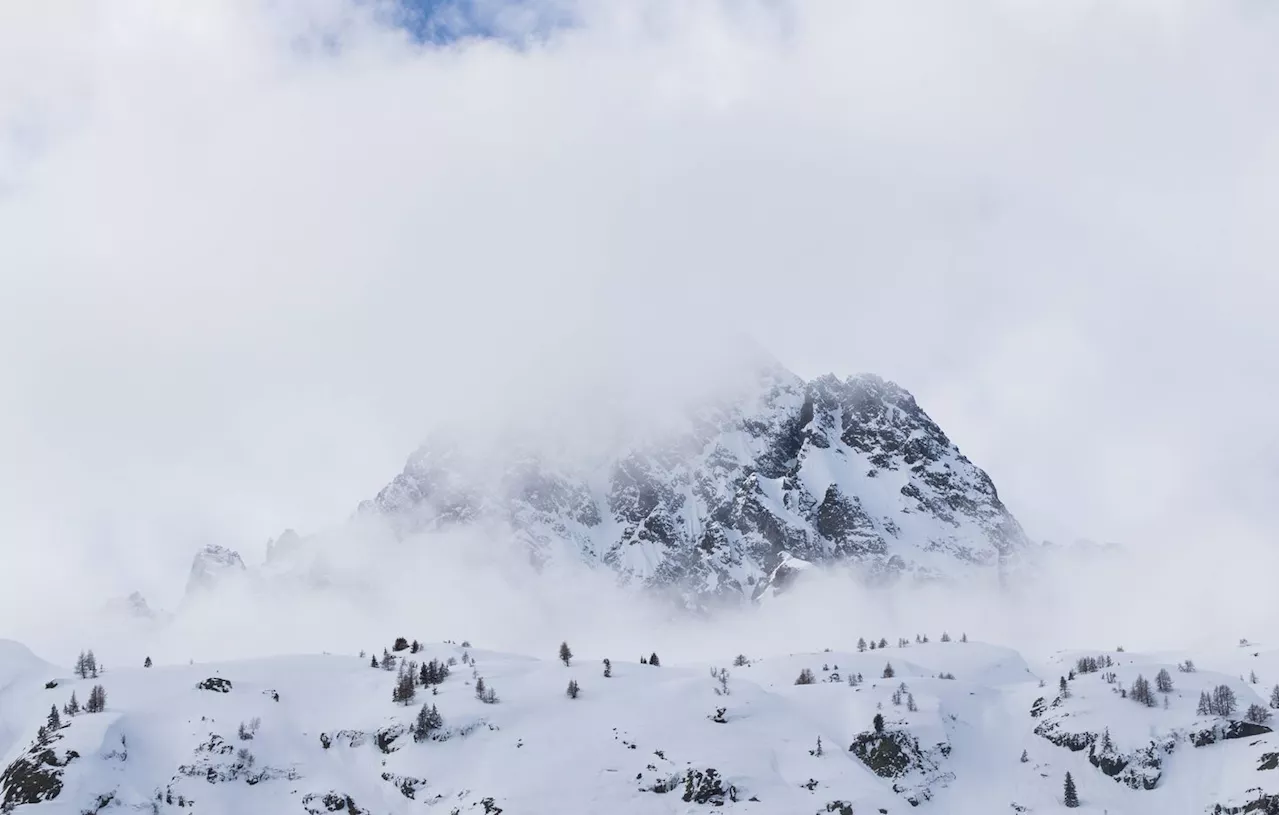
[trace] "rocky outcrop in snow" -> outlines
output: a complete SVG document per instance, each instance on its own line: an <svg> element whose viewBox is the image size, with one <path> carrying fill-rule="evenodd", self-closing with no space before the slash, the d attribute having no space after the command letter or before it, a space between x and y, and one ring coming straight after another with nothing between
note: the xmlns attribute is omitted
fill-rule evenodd
<svg viewBox="0 0 1280 815"><path fill-rule="evenodd" d="M235 551L225 547L209 544L200 549L195 556L190 570L186 588L186 595L191 596L214 587L229 575L239 575L245 573L245 566L239 554Z"/></svg>

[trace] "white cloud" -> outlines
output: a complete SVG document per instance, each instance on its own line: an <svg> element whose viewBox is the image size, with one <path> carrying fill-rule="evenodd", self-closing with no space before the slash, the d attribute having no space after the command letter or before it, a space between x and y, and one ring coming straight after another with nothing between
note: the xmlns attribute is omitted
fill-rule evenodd
<svg viewBox="0 0 1280 815"><path fill-rule="evenodd" d="M433 422L466 414L493 420L532 405L548 414L620 393L637 413L699 378L706 344L747 333L802 374L872 370L904 383L995 483L1034 535L1097 535L1186 559L1209 544L1271 575L1276 567L1276 55L1274 6L1218 3L711 3L581 4L577 26L518 50L488 40L424 49L346 3L21 3L0 10L0 549L6 619L32 598L90 581L108 591L176 586L197 543L255 544L289 524L311 530L334 522L387 479Z"/></svg>

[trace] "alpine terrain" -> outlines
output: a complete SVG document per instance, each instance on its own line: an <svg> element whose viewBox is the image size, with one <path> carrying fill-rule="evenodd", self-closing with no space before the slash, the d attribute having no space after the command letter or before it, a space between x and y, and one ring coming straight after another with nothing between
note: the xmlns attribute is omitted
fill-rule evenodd
<svg viewBox="0 0 1280 815"><path fill-rule="evenodd" d="M773 365L760 372L754 386L732 398L697 405L680 431L582 463L562 464L519 443L476 445L447 436L424 444L388 486L360 507L360 515L385 519L400 536L487 521L506 525L538 561L577 557L615 570L623 582L648 587L676 587L692 606L722 599L758 598L805 564L851 564L870 580L937 579L1004 570L1027 545L1023 530L1001 501L992 480L968 459L904 388L871 374L840 379L830 374L808 382Z"/></svg>
<svg viewBox="0 0 1280 815"><path fill-rule="evenodd" d="M143 813L527 815L755 813L759 815L1056 813L1066 811L1163 815L1277 812L1277 651L1244 643L1196 653L1061 652L1031 665L1017 652L956 634L876 639L870 631L853 648L762 658L725 651L702 664L668 664L657 655L576 654L568 643L541 658L488 651L465 642L424 645L396 637L365 653L278 657L222 663L102 665L89 650L71 667L47 663L17 643L0 641L0 810L27 815Z"/></svg>

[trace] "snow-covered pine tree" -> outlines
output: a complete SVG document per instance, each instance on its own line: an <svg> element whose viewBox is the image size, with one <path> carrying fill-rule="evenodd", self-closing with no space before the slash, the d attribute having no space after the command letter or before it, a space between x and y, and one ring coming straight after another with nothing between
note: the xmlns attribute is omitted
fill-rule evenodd
<svg viewBox="0 0 1280 815"><path fill-rule="evenodd" d="M143 664L144 668L148 668L152 667L152 661L150 656L146 656Z"/></svg>
<svg viewBox="0 0 1280 815"><path fill-rule="evenodd" d="M1021 754L1020 759L1020 763L1029 763L1029 758L1028 753L1026 749L1024 749Z"/></svg>
<svg viewBox="0 0 1280 815"><path fill-rule="evenodd" d="M611 660L606 657L603 661L603 676L606 678L610 678L612 675L612 667Z"/></svg>
<svg viewBox="0 0 1280 815"><path fill-rule="evenodd" d="M873 727L875 734L883 733L885 725L884 716L877 712L873 718Z"/></svg>
<svg viewBox="0 0 1280 815"><path fill-rule="evenodd" d="M577 699L580 692L579 686L576 680L570 679L566 689L566 695L571 699Z"/></svg>
<svg viewBox="0 0 1280 815"><path fill-rule="evenodd" d="M558 658L568 667L573 656L573 654L567 642L561 642L558 653Z"/></svg>
<svg viewBox="0 0 1280 815"><path fill-rule="evenodd" d="M1275 685L1272 690L1269 704L1271 709L1280 709L1280 685Z"/></svg>
<svg viewBox="0 0 1280 815"><path fill-rule="evenodd" d="M47 726L50 731L56 730L61 727L61 718L57 709L56 705L52 705L50 713L47 722Z"/></svg>
<svg viewBox="0 0 1280 815"><path fill-rule="evenodd" d="M477 698L482 700L487 688L482 676L476 679L474 687L474 691Z"/></svg>
<svg viewBox="0 0 1280 815"><path fill-rule="evenodd" d="M1063 698L1070 698L1071 694L1068 685L1066 677L1060 675L1059 688L1059 695Z"/></svg>
<svg viewBox="0 0 1280 815"><path fill-rule="evenodd" d="M865 639L860 637L857 642L857 650L860 652L865 652L867 649L867 643Z"/></svg>
<svg viewBox="0 0 1280 815"><path fill-rule="evenodd" d="M808 668L803 668L795 681L795 685L805 685L814 684L816 680L812 671Z"/></svg>
<svg viewBox="0 0 1280 815"><path fill-rule="evenodd" d="M1169 693L1173 691L1173 681L1167 669L1161 668L1155 678L1156 689L1162 693Z"/></svg>
<svg viewBox="0 0 1280 815"><path fill-rule="evenodd" d="M1255 671L1251 670L1250 672L1249 681L1252 684L1258 684L1259 679Z"/></svg>
<svg viewBox="0 0 1280 815"><path fill-rule="evenodd" d="M430 729L428 725L429 717L429 705L424 703L419 710L412 728L412 735L415 742L424 742L429 736Z"/></svg>
<svg viewBox="0 0 1280 815"><path fill-rule="evenodd" d="M81 708L75 693L73 689L70 699L63 711L72 716L76 715L80 712Z"/></svg>
<svg viewBox="0 0 1280 815"><path fill-rule="evenodd" d="M886 639L882 637L878 643L878 647L882 649L887 647L888 643Z"/></svg>
<svg viewBox="0 0 1280 815"><path fill-rule="evenodd" d="M949 634L945 631L941 634L940 641L943 642L950 642L951 638Z"/></svg>
<svg viewBox="0 0 1280 815"><path fill-rule="evenodd" d="M907 708L909 712L917 712L918 708L914 698L913 694L909 693L907 695Z"/></svg>
<svg viewBox="0 0 1280 815"><path fill-rule="evenodd" d="M652 666L660 666L660 662L658 656L655 652L650 655L648 660L648 664Z"/></svg>
<svg viewBox="0 0 1280 815"><path fill-rule="evenodd" d="M1211 709L1212 705L1209 693L1206 691L1201 691L1197 708L1197 715L1211 715Z"/></svg>
<svg viewBox="0 0 1280 815"><path fill-rule="evenodd" d="M962 633L962 635L960 641L962 643L966 643L968 642L967 633Z"/></svg>
<svg viewBox="0 0 1280 815"><path fill-rule="evenodd" d="M1075 784L1070 772L1066 772L1064 782L1063 803L1066 808L1078 808L1080 804Z"/></svg>
<svg viewBox="0 0 1280 815"><path fill-rule="evenodd" d="M895 675L895 673L891 663L886 663L885 667L882 674L882 678L893 678Z"/></svg>

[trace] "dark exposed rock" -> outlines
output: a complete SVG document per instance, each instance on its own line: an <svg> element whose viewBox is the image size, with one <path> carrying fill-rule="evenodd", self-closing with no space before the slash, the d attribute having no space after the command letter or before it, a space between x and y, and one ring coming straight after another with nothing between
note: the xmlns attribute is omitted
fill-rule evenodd
<svg viewBox="0 0 1280 815"><path fill-rule="evenodd" d="M316 793L309 793L303 797L302 802L304 808L308 815L321 815L325 813L344 812L350 815L363 815L366 811L358 807L350 796L336 791L330 791L322 794Z"/></svg>
<svg viewBox="0 0 1280 815"><path fill-rule="evenodd" d="M685 789L682 801L715 806L723 806L726 801L737 801L737 789L731 785L726 788L718 771L712 767L704 770L687 770L684 781Z"/></svg>
<svg viewBox="0 0 1280 815"><path fill-rule="evenodd" d="M232 689L232 684L229 680L219 677L210 677L198 683L196 687L199 689L223 693L229 693Z"/></svg>
<svg viewBox="0 0 1280 815"><path fill-rule="evenodd" d="M1195 747L1203 747L1220 741L1257 736L1272 732L1271 728L1264 725L1243 721L1232 721L1227 723L1216 723L1212 726L1192 733L1189 738Z"/></svg>
<svg viewBox="0 0 1280 815"><path fill-rule="evenodd" d="M79 753L74 750L64 751L60 756L54 745L64 737L59 731L67 726L56 730L42 728L40 735L27 750L10 763L0 775L0 806L8 807L24 804L33 804L56 799L63 789L62 776L67 765L79 758Z"/></svg>

